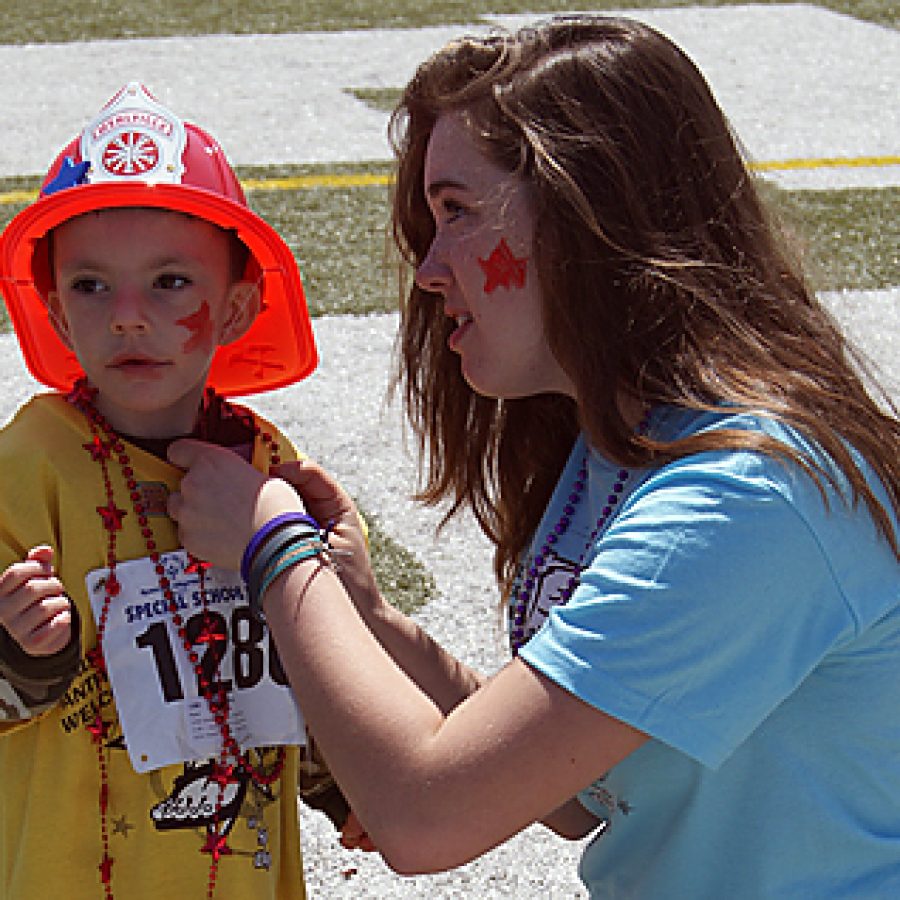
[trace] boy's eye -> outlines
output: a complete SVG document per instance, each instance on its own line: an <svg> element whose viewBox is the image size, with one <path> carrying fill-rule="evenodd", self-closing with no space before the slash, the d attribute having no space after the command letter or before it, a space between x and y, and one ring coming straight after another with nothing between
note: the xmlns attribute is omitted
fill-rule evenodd
<svg viewBox="0 0 900 900"><path fill-rule="evenodd" d="M190 279L186 276L173 273L167 273L157 277L154 283L154 287L165 290L178 290L183 289L191 284Z"/></svg>
<svg viewBox="0 0 900 900"><path fill-rule="evenodd" d="M70 285L70 288L73 292L81 294L97 294L105 290L106 286L100 279L88 277L83 277L73 280Z"/></svg>

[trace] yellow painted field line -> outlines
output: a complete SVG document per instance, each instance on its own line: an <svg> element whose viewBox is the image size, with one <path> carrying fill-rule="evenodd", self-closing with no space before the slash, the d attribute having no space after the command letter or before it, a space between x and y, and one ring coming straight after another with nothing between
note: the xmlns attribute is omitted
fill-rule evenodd
<svg viewBox="0 0 900 900"><path fill-rule="evenodd" d="M5 204L29 203L36 198L36 192L23 191L19 190L2 193L0 193L0 203Z"/></svg>
<svg viewBox="0 0 900 900"><path fill-rule="evenodd" d="M281 178L246 179L241 183L246 191L279 191L327 188L377 186L389 184L393 178L390 174L350 173L344 174L309 175ZM875 168L900 165L900 156L880 156L813 158L804 158L773 161L758 161L750 163L750 169L762 172L874 167ZM0 205L21 204L31 202L37 196L35 191L14 190L0 193Z"/></svg>
<svg viewBox="0 0 900 900"><path fill-rule="evenodd" d="M385 174L351 173L344 174L295 176L297 177L262 179L248 179L241 182L245 190L287 190L306 189L324 187L357 187L389 184L392 179L391 175Z"/></svg>
<svg viewBox="0 0 900 900"><path fill-rule="evenodd" d="M775 161L759 161L750 163L750 168L757 171L810 170L834 168L882 167L900 165L900 156L865 156L852 158L842 157L820 158L804 158Z"/></svg>
<svg viewBox="0 0 900 900"><path fill-rule="evenodd" d="M390 184L392 176L385 174L351 173L352 174L310 175L281 178L248 179L240 181L245 191L280 191L323 188L375 186ZM0 192L0 205L28 203L34 200L37 195L35 191L16 190L7 192Z"/></svg>

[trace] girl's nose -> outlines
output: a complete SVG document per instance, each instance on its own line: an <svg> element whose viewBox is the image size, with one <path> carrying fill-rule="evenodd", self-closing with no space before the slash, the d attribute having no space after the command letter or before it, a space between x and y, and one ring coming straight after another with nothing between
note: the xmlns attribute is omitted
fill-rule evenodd
<svg viewBox="0 0 900 900"><path fill-rule="evenodd" d="M433 241L426 256L417 268L415 274L415 283L422 290L434 293L444 293L452 280L452 272L448 265L442 261L436 249L436 241Z"/></svg>

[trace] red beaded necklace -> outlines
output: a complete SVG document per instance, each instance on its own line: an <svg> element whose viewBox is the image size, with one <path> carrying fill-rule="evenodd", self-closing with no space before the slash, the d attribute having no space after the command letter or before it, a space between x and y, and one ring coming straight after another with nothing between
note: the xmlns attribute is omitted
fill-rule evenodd
<svg viewBox="0 0 900 900"><path fill-rule="evenodd" d="M109 464L115 458L127 488L133 513L145 542L148 557L154 565L160 589L168 604L172 621L198 677L198 686L222 735L222 747L210 778L219 786L212 828L201 851L211 855L206 898L212 898L215 888L220 857L231 853L225 834L219 834L220 815L227 786L236 782L238 772L246 774L257 786L268 787L280 777L284 764L284 750L280 749L276 763L269 772L254 768L247 755L242 755L231 730L229 700L216 673L204 673L194 645L224 640L209 612L205 584L205 572L209 564L191 557L188 569L198 575L203 621L199 635L189 638L177 600L165 571L125 444L93 404L97 391L82 378L65 398L86 417L93 438L83 447L100 466L106 503L96 508L107 536L106 564L108 570L101 613L98 617L96 647L85 655L100 679L106 677L103 643L110 607L122 588L116 577L118 533L128 512L116 505ZM110 787L104 742L113 723L104 719L99 710L88 728L97 752L100 787L98 802L102 849L99 871L107 900L113 900L111 873L114 860L110 853L108 814ZM280 462L279 447L270 434L263 432L250 416L245 420L255 436L270 448L270 470ZM207 392L205 408L210 409L216 402L224 404L211 389Z"/></svg>

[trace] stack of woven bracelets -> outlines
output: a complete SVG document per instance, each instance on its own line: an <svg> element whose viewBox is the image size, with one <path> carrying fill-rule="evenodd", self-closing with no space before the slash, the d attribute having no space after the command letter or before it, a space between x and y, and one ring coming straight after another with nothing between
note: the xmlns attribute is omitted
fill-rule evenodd
<svg viewBox="0 0 900 900"><path fill-rule="evenodd" d="M290 567L312 557L321 557L329 562L329 547L327 541L327 534L311 516L297 511L280 515L267 522L253 535L243 555L241 566L241 574L248 587L250 612L260 622L265 621L261 603L262 597L277 577Z"/></svg>

